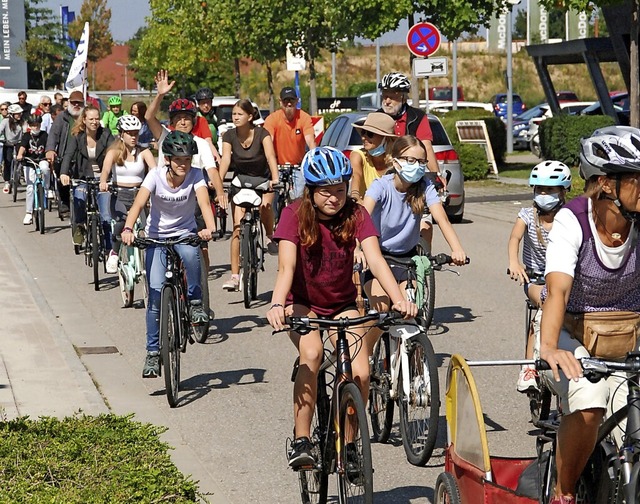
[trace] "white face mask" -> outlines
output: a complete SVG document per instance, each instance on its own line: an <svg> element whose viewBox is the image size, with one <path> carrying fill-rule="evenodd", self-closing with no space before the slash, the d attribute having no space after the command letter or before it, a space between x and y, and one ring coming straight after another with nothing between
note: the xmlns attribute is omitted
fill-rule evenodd
<svg viewBox="0 0 640 504"><path fill-rule="evenodd" d="M534 202L539 209L543 211L548 212L554 209L560 202L560 197L559 193L554 193L550 194L534 194Z"/></svg>

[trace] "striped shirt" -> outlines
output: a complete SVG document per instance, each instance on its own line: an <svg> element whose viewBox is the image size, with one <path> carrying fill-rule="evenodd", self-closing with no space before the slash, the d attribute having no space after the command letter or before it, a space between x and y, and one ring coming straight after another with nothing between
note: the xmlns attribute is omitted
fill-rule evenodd
<svg viewBox="0 0 640 504"><path fill-rule="evenodd" d="M546 261L546 246L542 243L540 243L536 227L533 207L529 207L520 209L518 216L526 225L526 233L524 234L523 253L523 263L526 268L530 268L537 273L544 273ZM544 242L548 242L548 232L541 224L539 230Z"/></svg>

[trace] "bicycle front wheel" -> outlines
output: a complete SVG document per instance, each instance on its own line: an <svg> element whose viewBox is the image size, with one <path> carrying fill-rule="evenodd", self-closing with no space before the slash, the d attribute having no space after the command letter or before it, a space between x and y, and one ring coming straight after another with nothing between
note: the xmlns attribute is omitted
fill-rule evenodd
<svg viewBox="0 0 640 504"><path fill-rule="evenodd" d="M400 427L403 444L408 461L413 465L424 466L431 456L436 441L439 415L439 386L437 368L434 350L429 340L425 334L421 333L411 338L409 342L408 355L408 373L401 366L399 382ZM408 374L409 383L405 385L404 380L405 373ZM408 389L408 397L404 390Z"/></svg>
<svg viewBox="0 0 640 504"><path fill-rule="evenodd" d="M201 250L200 257L200 261L201 277L200 277L202 297L202 305L207 315L210 315L210 301L208 281L208 272L204 255ZM198 326L192 326L192 328L195 340L199 343L205 343L208 337L209 325L209 319L205 324Z"/></svg>
<svg viewBox="0 0 640 504"><path fill-rule="evenodd" d="M217 216L218 218L218 235L220 239L224 238L225 232L226 234L227 220L227 213L225 209L220 209L220 211Z"/></svg>
<svg viewBox="0 0 640 504"><path fill-rule="evenodd" d="M373 472L370 440L364 403L359 389L355 383L351 382L343 385L339 392L339 421L342 450L340 454L342 458L341 465L343 469L338 475L338 496L340 504L354 503L373 504Z"/></svg>
<svg viewBox="0 0 640 504"><path fill-rule="evenodd" d="M100 249L98 229L99 224L98 215L94 213L91 217L90 223L91 243L91 253L93 272L94 290L99 292L99 275L100 253Z"/></svg>
<svg viewBox="0 0 640 504"><path fill-rule="evenodd" d="M386 443L389 438L393 422L394 404L390 397L391 382L390 369L390 345L388 333L383 333L376 345L372 358L370 377L369 400L369 413L371 421L373 442Z"/></svg>
<svg viewBox="0 0 640 504"><path fill-rule="evenodd" d="M253 259L251 237L251 223L244 223L241 236L242 237L241 248L243 291L244 302L245 308L250 308L251 301L252 269Z"/></svg>
<svg viewBox="0 0 640 504"><path fill-rule="evenodd" d="M36 224L37 228L40 232L40 234L44 234L45 228L45 210L44 206L45 198L45 193L43 184L37 182L36 187L36 202L35 209L36 217Z"/></svg>
<svg viewBox="0 0 640 504"><path fill-rule="evenodd" d="M429 273L424 279L418 279L419 282L423 282L424 293L422 303L419 307L419 316L423 321L425 331L428 330L432 323L435 309L435 272L432 267ZM430 252L430 248L427 242L421 237L417 247L417 251L419 255L428 255Z"/></svg>
<svg viewBox="0 0 640 504"><path fill-rule="evenodd" d="M177 405L180 379L180 357L179 316L174 292L169 286L163 289L161 296L160 317L160 347L164 377L168 403L172 409Z"/></svg>

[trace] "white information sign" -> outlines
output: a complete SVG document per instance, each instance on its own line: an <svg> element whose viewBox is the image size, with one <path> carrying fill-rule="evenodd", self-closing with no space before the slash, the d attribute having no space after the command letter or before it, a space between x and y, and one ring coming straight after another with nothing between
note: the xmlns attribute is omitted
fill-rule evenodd
<svg viewBox="0 0 640 504"><path fill-rule="evenodd" d="M448 57L435 57L433 58L415 58L413 61L413 76L417 78L439 77L448 76Z"/></svg>

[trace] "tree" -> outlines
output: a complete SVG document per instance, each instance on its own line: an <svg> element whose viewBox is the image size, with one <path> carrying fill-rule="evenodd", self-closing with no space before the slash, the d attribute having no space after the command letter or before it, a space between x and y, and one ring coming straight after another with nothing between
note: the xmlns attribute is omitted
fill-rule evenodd
<svg viewBox="0 0 640 504"><path fill-rule="evenodd" d="M629 92L630 96L630 125L637 128L640 127L640 112L639 108L640 104L639 94L640 90L640 70L639 59L640 53L638 49L638 38L640 27L640 0L629 0L624 3L628 3L630 7L629 18L631 19L630 40L630 74L629 78L630 86ZM600 7L608 5L619 4L625 0L563 0L559 2L556 0L540 0L543 5L548 9L558 7L565 11L569 9L573 9L579 12L585 11L590 12L596 7Z"/></svg>
<svg viewBox="0 0 640 504"><path fill-rule="evenodd" d="M557 9L553 9L548 12L549 20L549 27L548 38L559 38L564 39L566 35L565 25L566 26L565 16L563 12ZM527 11L523 9L517 12L514 24L513 36L514 38L523 40L527 38ZM534 36L530 43L540 43L539 37L536 41Z"/></svg>
<svg viewBox="0 0 640 504"><path fill-rule="evenodd" d="M17 53L25 58L31 71L38 75L38 85L32 84L32 79L30 74L30 87L40 87L45 90L48 84L62 84L62 70L67 67L66 63L70 63L71 49L64 43L61 24L51 9L38 6L44 0L30 0L25 3L26 37Z"/></svg>
<svg viewBox="0 0 640 504"><path fill-rule="evenodd" d="M107 8L107 0L84 0L80 10L80 14L74 21L69 24L69 34L74 40L79 40L82 34L84 28L85 22L89 23L90 30L89 39L89 47L87 58L92 64L92 77L91 81L92 89L95 89L95 63L111 53L113 44L113 39L110 29L111 9Z"/></svg>

